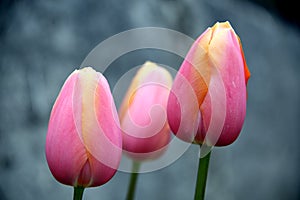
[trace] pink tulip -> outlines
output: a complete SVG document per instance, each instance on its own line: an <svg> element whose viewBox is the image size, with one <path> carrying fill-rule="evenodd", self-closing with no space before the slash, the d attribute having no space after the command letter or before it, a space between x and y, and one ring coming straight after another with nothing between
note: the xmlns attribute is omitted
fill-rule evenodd
<svg viewBox="0 0 300 200"><path fill-rule="evenodd" d="M172 131L181 139L188 142L201 143L205 143L210 146L221 146L228 145L235 141L239 134L243 125L246 112L246 89L247 81L250 76L250 73L247 67L239 38L232 28L228 21L223 23L216 23L212 28L208 28L195 42L188 53L174 81L168 101L168 120Z"/></svg>
<svg viewBox="0 0 300 200"><path fill-rule="evenodd" d="M73 186L79 186L86 187L99 186L110 180L115 173L119 165L121 157L121 148L122 142L117 113L108 83L103 75L89 67L78 70L75 70L68 78L64 84L54 105L51 113L46 141L46 157L50 170L55 178L61 183Z"/></svg>
<svg viewBox="0 0 300 200"><path fill-rule="evenodd" d="M170 140L171 133L167 121L166 110L167 102L172 82L172 78L169 72L165 69L154 64L156 63L146 62L139 70L133 79L121 106L119 113L121 125L123 132L123 148L127 154L136 160L154 159L161 155L165 150Z"/></svg>

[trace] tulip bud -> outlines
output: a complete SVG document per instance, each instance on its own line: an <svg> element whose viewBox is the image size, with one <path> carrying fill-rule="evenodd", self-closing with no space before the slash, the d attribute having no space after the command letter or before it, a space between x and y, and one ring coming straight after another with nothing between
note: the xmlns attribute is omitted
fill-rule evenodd
<svg viewBox="0 0 300 200"><path fill-rule="evenodd" d="M169 98L167 111L169 124L172 131L181 139L188 142L201 143L205 143L210 146L221 146L228 145L235 141L241 131L246 112L246 87L248 78L250 77L250 73L247 67L239 38L234 31L228 21L223 23L216 23L212 28L208 28L195 42L192 46L178 72L174 81Z"/></svg>
<svg viewBox="0 0 300 200"><path fill-rule="evenodd" d="M121 149L122 142L117 113L108 83L103 75L89 67L74 71L68 78L61 90L52 109L46 140L46 157L50 170L57 181L67 185L85 187L99 186L110 180L115 173L120 163L122 150Z"/></svg>
<svg viewBox="0 0 300 200"><path fill-rule="evenodd" d="M131 84L123 101L119 112L120 120L123 133L123 150L134 159L139 161L156 158L162 154L166 148L171 136L169 127L167 122L166 107L169 94L172 82L172 78L169 72L165 69L156 65L155 63L150 62L146 62L139 70L133 79Z"/></svg>

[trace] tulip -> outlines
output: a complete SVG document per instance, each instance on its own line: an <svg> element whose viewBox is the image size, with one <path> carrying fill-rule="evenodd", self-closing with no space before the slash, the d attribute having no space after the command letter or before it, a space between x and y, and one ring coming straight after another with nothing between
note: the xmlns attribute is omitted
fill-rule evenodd
<svg viewBox="0 0 300 200"><path fill-rule="evenodd" d="M146 62L139 70L133 79L131 84L123 101L119 111L120 121L123 134L123 149L129 157L130 156L134 161L134 167L128 194L127 199L133 199L134 190L139 162L151 159L154 159L162 155L164 151L165 151L170 140L171 134L167 121L166 110L168 98L172 82L172 78L169 72L165 69L156 65L155 63L150 62Z"/></svg>
<svg viewBox="0 0 300 200"><path fill-rule="evenodd" d="M119 113L121 126L123 134L123 148L127 153L130 156L134 159L142 161L155 158L161 155L161 151L169 142L171 133L167 122L166 112L167 102L172 82L172 78L169 72L165 69L156 65L156 64L148 61L140 68L135 77L134 77L120 108Z"/></svg>
<svg viewBox="0 0 300 200"><path fill-rule="evenodd" d="M246 64L240 40L228 21L223 23L216 23L212 28L208 28L193 44L175 78L168 101L167 113L170 127L176 136L185 141L203 145L204 148L199 157L199 163L195 194L195 200L204 200L206 183L210 157L210 151L213 146L223 146L228 145L234 142L238 136L242 128L246 112L246 89L247 83L250 73Z"/></svg>
<svg viewBox="0 0 300 200"><path fill-rule="evenodd" d="M210 146L223 146L228 145L235 141L239 134L242 128L246 112L246 86L250 73L246 64L240 40L228 21L223 23L216 23L212 28L208 28L195 42L192 46L179 70L172 87L167 110L168 116L168 120L171 130L181 139L187 142L191 142L201 144L205 143Z"/></svg>
<svg viewBox="0 0 300 200"><path fill-rule="evenodd" d="M73 186L76 188L81 188L99 186L110 180L116 172L121 159L122 149L122 145L121 132L115 105L110 90L108 83L103 75L89 67L78 70L75 70L68 78L64 84L54 105L51 113L46 141L46 158L51 172L56 180L64 184Z"/></svg>

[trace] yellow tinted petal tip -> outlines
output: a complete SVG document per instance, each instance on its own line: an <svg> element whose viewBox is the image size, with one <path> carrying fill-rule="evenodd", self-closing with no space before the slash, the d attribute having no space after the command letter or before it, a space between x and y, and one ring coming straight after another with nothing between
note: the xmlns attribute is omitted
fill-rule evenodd
<svg viewBox="0 0 300 200"><path fill-rule="evenodd" d="M78 70L75 71L78 71L82 72L85 73L97 72L91 67L86 67L82 68Z"/></svg>
<svg viewBox="0 0 300 200"><path fill-rule="evenodd" d="M214 26L212 28L214 32L216 28L217 29L221 29L219 28L224 29L228 29L226 28L232 29L232 27L229 21L224 21L226 22L216 22Z"/></svg>

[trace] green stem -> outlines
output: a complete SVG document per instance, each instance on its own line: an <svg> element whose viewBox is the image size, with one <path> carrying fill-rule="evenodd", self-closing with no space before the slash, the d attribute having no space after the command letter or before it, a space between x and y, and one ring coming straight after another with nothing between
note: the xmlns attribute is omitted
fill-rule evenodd
<svg viewBox="0 0 300 200"><path fill-rule="evenodd" d="M194 199L197 200L204 200L206 184L207 176L209 165L210 156L211 152L209 152L206 156L202 158L200 156L199 161L199 163L197 179L196 187L195 191L195 195Z"/></svg>
<svg viewBox="0 0 300 200"><path fill-rule="evenodd" d="M73 200L82 200L84 189L84 187L79 186L75 186L77 187L74 187Z"/></svg>
<svg viewBox="0 0 300 200"><path fill-rule="evenodd" d="M138 176L138 172L140 165L140 163L133 161L133 166L131 175L130 182L128 189L126 200L134 200L134 199L136 184Z"/></svg>

